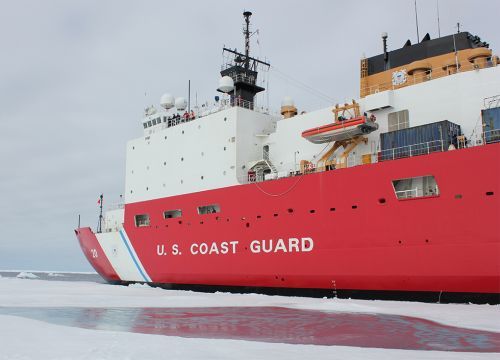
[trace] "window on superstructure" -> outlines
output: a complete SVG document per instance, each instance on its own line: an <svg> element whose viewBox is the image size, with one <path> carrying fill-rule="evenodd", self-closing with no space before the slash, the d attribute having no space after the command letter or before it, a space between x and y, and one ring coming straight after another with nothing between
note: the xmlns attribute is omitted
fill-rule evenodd
<svg viewBox="0 0 500 360"><path fill-rule="evenodd" d="M148 127L151 127L152 125L152 121L148 121Z"/></svg>
<svg viewBox="0 0 500 360"><path fill-rule="evenodd" d="M407 128L409 127L409 114L408 110L402 110L397 112L389 113L388 116L388 131L394 131Z"/></svg>
<svg viewBox="0 0 500 360"><path fill-rule="evenodd" d="M216 204L210 204L212 205L200 206L198 208L198 214L201 215L208 214L219 213L220 211L220 205Z"/></svg>
<svg viewBox="0 0 500 360"><path fill-rule="evenodd" d="M147 123L143 123L144 129L148 128L147 127Z"/></svg>
<svg viewBox="0 0 500 360"><path fill-rule="evenodd" d="M148 214L142 214L138 215L135 215L135 226L138 227L145 227L150 226L150 218Z"/></svg>
<svg viewBox="0 0 500 360"><path fill-rule="evenodd" d="M392 182L396 197L399 200L415 198L437 196L440 194L439 188L436 181L434 176L429 175L427 176L422 176L402 179L394 180Z"/></svg>
<svg viewBox="0 0 500 360"><path fill-rule="evenodd" d="M165 212L163 214L164 218L164 219L177 218L182 216L182 210L178 209L174 210L163 211Z"/></svg>

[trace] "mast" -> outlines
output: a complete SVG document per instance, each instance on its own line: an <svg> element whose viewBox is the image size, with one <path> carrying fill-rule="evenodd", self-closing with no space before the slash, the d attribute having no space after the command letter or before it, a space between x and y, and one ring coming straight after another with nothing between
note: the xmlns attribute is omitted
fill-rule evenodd
<svg viewBox="0 0 500 360"><path fill-rule="evenodd" d="M250 44L250 32L249 28L250 24L250 16L253 14L249 11L244 11L243 15L245 19L246 27L243 31L245 39L245 69L249 70L249 64Z"/></svg>
<svg viewBox="0 0 500 360"><path fill-rule="evenodd" d="M97 233L101 233L102 232L103 212L103 194L101 194L98 201L99 201L100 208L99 221L98 219Z"/></svg>
<svg viewBox="0 0 500 360"><path fill-rule="evenodd" d="M243 13L245 23L243 28L243 32L245 43L245 49L244 53L238 52L235 48L234 50L224 47L223 52L226 57L226 61L223 65L220 73L222 77L227 76L232 77L234 84L234 90L230 95L232 104L250 109L254 109L254 99L256 94L266 89L257 85L257 77L258 73L257 69L259 65L266 70L270 68L270 64L250 56L250 38L253 34L250 30L250 18L252 14L249 10Z"/></svg>

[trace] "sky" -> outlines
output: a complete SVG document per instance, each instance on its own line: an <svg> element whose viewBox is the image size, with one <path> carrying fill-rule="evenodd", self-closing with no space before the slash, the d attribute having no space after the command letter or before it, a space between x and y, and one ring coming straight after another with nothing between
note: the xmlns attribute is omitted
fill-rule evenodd
<svg viewBox="0 0 500 360"><path fill-rule="evenodd" d="M253 0L185 1L112 1L0 0L0 208L0 269L91 271L74 235L80 214L82 225L96 226L98 217L97 198L103 192L106 204L117 202L125 187L125 142L142 135L141 119L145 106L158 103L163 92L187 97L188 80L191 80L191 95L201 103L214 99L218 83L223 46L243 50L243 10L252 10L252 30L260 30L252 37L251 54L270 61L268 94L260 99L276 110L284 96L291 96L299 110L313 110L357 97L359 92L359 59L382 53L381 33L387 31L389 51L402 47L407 38L416 43L414 0L340 1L335 0L287 1ZM432 38L438 37L437 10L439 4L440 31L442 36L455 32L458 21L461 29L481 36L497 54L500 47L498 27L499 1L418 0L417 4L420 39L429 31Z"/></svg>

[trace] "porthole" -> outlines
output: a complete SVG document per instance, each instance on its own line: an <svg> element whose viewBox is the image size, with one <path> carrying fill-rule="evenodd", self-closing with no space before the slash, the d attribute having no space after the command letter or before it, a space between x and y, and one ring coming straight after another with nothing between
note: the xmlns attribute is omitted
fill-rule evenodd
<svg viewBox="0 0 500 360"><path fill-rule="evenodd" d="M204 152L201 152L201 156L204 156Z"/></svg>
<svg viewBox="0 0 500 360"><path fill-rule="evenodd" d="M183 184L183 180L179 181L182 183L180 184Z"/></svg>
<svg viewBox="0 0 500 360"><path fill-rule="evenodd" d="M146 191L149 191L149 187L146 187Z"/></svg>
<svg viewBox="0 0 500 360"><path fill-rule="evenodd" d="M256 218L259 219L261 218L261 215L257 215Z"/></svg>
<svg viewBox="0 0 500 360"><path fill-rule="evenodd" d="M378 201L380 204L385 204L386 203L386 199L384 198L379 198Z"/></svg>
<svg viewBox="0 0 500 360"><path fill-rule="evenodd" d="M287 208L288 213L293 213L294 212L293 208L289 208L288 210Z"/></svg>
<svg viewBox="0 0 500 360"><path fill-rule="evenodd" d="M486 196L493 196L494 194L494 192L492 191L488 191L487 193L486 191Z"/></svg>
<svg viewBox="0 0 500 360"><path fill-rule="evenodd" d="M273 215L274 217L278 217L278 213L274 213Z"/></svg>
<svg viewBox="0 0 500 360"><path fill-rule="evenodd" d="M167 136L165 136L164 138L166 141L167 137Z"/></svg>
<svg viewBox="0 0 500 360"><path fill-rule="evenodd" d="M457 194L453 197L456 199L462 199L463 195L462 197L462 194Z"/></svg>
<svg viewBox="0 0 500 360"><path fill-rule="evenodd" d="M166 162L164 162L163 165L166 166Z"/></svg>
<svg viewBox="0 0 500 360"><path fill-rule="evenodd" d="M224 117L224 121L227 121L227 117Z"/></svg>
<svg viewBox="0 0 500 360"><path fill-rule="evenodd" d="M132 149L135 150L135 147L133 145Z"/></svg>
<svg viewBox="0 0 500 360"><path fill-rule="evenodd" d="M309 213L313 214L317 211L313 209L312 209L308 211L310 212Z"/></svg>
<svg viewBox="0 0 500 360"><path fill-rule="evenodd" d="M226 151L226 147L222 148L225 150L223 151Z"/></svg>
<svg viewBox="0 0 500 360"><path fill-rule="evenodd" d="M133 191L133 190L131 190L130 192L132 195Z"/></svg>
<svg viewBox="0 0 500 360"><path fill-rule="evenodd" d="M184 132L186 131L182 130L182 134L186 133Z"/></svg>
<svg viewBox="0 0 500 360"><path fill-rule="evenodd" d="M336 211L336 208L332 207L333 208L330 208L331 213L332 212Z"/></svg>
<svg viewBox="0 0 500 360"><path fill-rule="evenodd" d="M356 205L352 205L351 208L353 209L357 209L358 206Z"/></svg>
<svg viewBox="0 0 500 360"><path fill-rule="evenodd" d="M204 176L201 176L201 180L205 179L204 178Z"/></svg>
<svg viewBox="0 0 500 360"><path fill-rule="evenodd" d="M181 162L185 160L183 159L185 158L181 157Z"/></svg>

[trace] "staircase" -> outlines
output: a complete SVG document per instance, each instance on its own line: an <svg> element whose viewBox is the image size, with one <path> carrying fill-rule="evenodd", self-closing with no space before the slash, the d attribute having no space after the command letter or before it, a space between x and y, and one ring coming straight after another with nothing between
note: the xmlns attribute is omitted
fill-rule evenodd
<svg viewBox="0 0 500 360"><path fill-rule="evenodd" d="M277 177L278 173L277 169L271 161L269 157L269 152L265 150L263 150L263 159L268 166L272 173Z"/></svg>

